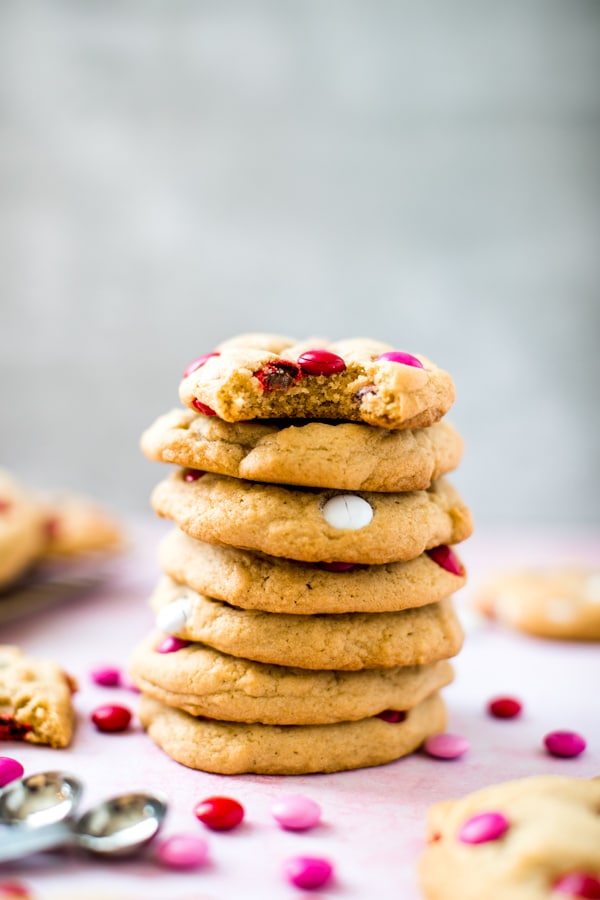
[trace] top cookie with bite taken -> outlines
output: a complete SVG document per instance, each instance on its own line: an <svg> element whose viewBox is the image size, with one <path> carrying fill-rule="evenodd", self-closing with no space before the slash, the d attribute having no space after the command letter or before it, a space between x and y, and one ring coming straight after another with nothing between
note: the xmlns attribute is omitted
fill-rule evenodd
<svg viewBox="0 0 600 900"><path fill-rule="evenodd" d="M361 338L335 342L313 339L299 343L290 338L267 334L245 334L224 342L212 352L197 358L185 370L179 391L182 402L190 408L229 422L270 418L326 419L355 421L390 429L427 427L443 417L456 398L452 377L422 355L412 355L383 342Z"/></svg>

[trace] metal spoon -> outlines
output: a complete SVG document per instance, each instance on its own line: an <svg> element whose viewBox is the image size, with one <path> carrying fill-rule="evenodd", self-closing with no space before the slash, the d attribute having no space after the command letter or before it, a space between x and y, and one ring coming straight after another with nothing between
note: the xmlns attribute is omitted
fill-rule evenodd
<svg viewBox="0 0 600 900"><path fill-rule="evenodd" d="M82 792L82 786L76 778L63 772L46 772L31 776L9 784L0 793L0 824L5 826L0 830L0 862L6 861L56 847L74 844L93 853L106 856L121 856L133 853L153 839L160 828L167 809L166 800L162 796L144 793L129 793L99 803L77 820L71 815Z"/></svg>

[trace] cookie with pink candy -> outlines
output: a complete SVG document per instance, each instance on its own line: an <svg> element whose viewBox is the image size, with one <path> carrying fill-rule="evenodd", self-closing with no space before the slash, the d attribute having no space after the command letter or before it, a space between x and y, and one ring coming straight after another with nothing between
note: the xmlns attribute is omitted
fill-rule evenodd
<svg viewBox="0 0 600 900"><path fill-rule="evenodd" d="M450 375L425 357L379 341L360 338L335 342L313 339L299 343L292 338L260 333L242 335L224 342L190 362L184 372L179 393L181 401L191 409L232 422L277 418L345 420L390 429L427 427L440 420L451 407L455 398L454 384Z"/></svg>
<svg viewBox="0 0 600 900"><path fill-rule="evenodd" d="M438 803L429 810L427 826L427 847L419 862L420 883L426 900L478 900L484 896L500 900L546 900L550 898L600 898L600 780L544 775L493 785L459 799Z"/></svg>

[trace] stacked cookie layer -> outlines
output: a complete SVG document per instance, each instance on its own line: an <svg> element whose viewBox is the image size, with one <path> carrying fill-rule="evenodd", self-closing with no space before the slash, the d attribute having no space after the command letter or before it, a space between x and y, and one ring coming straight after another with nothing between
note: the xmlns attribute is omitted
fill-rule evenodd
<svg viewBox="0 0 600 900"><path fill-rule="evenodd" d="M153 739L173 758L188 766L226 774L253 772L286 774L333 771L385 763L414 751L428 735L444 730L446 717L439 691L453 678L449 659L459 651L463 638L450 595L465 582L464 569L450 546L470 536L471 514L444 476L460 461L463 441L444 417L455 396L451 378L429 361L372 341L352 341L316 348L272 335L246 335L228 342L188 367L179 391L189 409L173 411L158 419L141 439L147 457L181 466L155 488L152 500L156 513L177 523L162 545L160 559L164 575L151 600L158 627L134 652L131 675L143 693L139 716Z"/></svg>

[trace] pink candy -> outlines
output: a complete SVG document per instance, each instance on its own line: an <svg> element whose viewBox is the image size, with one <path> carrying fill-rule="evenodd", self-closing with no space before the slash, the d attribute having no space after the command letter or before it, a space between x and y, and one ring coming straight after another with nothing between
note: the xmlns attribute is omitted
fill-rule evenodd
<svg viewBox="0 0 600 900"><path fill-rule="evenodd" d="M184 869L188 870L197 868L205 864L208 858L209 848L208 842L201 836L191 834L179 833L166 838L155 847L155 856L160 863L171 868Z"/></svg>
<svg viewBox="0 0 600 900"><path fill-rule="evenodd" d="M172 636L168 636L160 641L156 648L156 652L161 653L167 653L176 652L190 645L190 641L189 641Z"/></svg>
<svg viewBox="0 0 600 900"><path fill-rule="evenodd" d="M433 757L443 759L455 759L464 755L470 748L470 744L468 740L461 736L447 733L430 736L425 742L424 749L427 754Z"/></svg>
<svg viewBox="0 0 600 900"><path fill-rule="evenodd" d="M405 721L407 714L405 711L399 710L387 709L376 715L376 717L381 719L386 722L392 724L396 724Z"/></svg>
<svg viewBox="0 0 600 900"><path fill-rule="evenodd" d="M584 738L575 732L565 731L555 731L548 734L544 737L544 743L548 752L553 756L569 758L580 755L586 749L586 742Z"/></svg>
<svg viewBox="0 0 600 900"><path fill-rule="evenodd" d="M321 887L329 881L333 874L333 866L329 861L323 858L313 857L294 857L287 860L284 865L284 872L286 877L289 882L300 888L307 889L313 889Z"/></svg>
<svg viewBox="0 0 600 900"><path fill-rule="evenodd" d="M183 471L183 480L188 483L192 483L200 479L205 473L203 470L188 468Z"/></svg>
<svg viewBox="0 0 600 900"><path fill-rule="evenodd" d="M386 360L414 367L423 368L423 364L415 357L409 353L398 351L388 351L377 357L377 360Z"/></svg>
<svg viewBox="0 0 600 900"><path fill-rule="evenodd" d="M446 545L440 545L426 551L426 554L436 563L450 573L459 576L463 576L465 572L464 568L458 557L450 547Z"/></svg>
<svg viewBox="0 0 600 900"><path fill-rule="evenodd" d="M24 773L24 769L20 762L12 758L2 756L0 759L0 788L11 782L22 777Z"/></svg>
<svg viewBox="0 0 600 900"><path fill-rule="evenodd" d="M321 808L316 802L303 795L290 795L277 799L271 806L271 813L281 827L287 830L302 831L313 827L320 822L321 814Z"/></svg>
<svg viewBox="0 0 600 900"><path fill-rule="evenodd" d="M495 840L501 837L511 825L503 814L495 812L487 812L475 816L464 822L459 831L458 838L461 842L471 844L477 844Z"/></svg>
<svg viewBox="0 0 600 900"><path fill-rule="evenodd" d="M90 670L90 676L92 681L99 686L112 687L120 686L121 682L121 672L119 668L111 666L100 666Z"/></svg>
<svg viewBox="0 0 600 900"><path fill-rule="evenodd" d="M580 872L572 872L560 878L553 886L553 892L561 893L571 897L587 898L587 900L600 900L600 880L596 876Z"/></svg>
<svg viewBox="0 0 600 900"><path fill-rule="evenodd" d="M200 368L206 363L209 358L221 355L217 352L212 352L203 355L197 358L190 363L186 368L183 373L183 378L185 378L192 374L195 371Z"/></svg>
<svg viewBox="0 0 600 900"><path fill-rule="evenodd" d="M298 357L297 362L303 374L312 375L331 375L343 372L346 368L345 361L339 356L331 352L324 349L314 349L305 352Z"/></svg>

